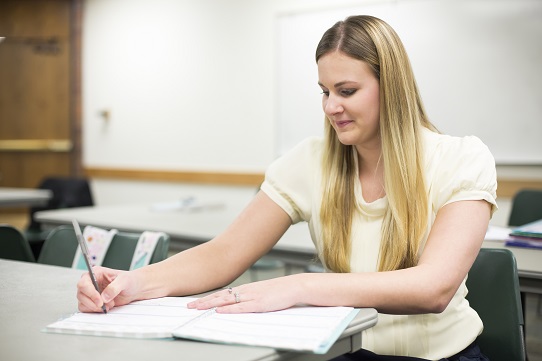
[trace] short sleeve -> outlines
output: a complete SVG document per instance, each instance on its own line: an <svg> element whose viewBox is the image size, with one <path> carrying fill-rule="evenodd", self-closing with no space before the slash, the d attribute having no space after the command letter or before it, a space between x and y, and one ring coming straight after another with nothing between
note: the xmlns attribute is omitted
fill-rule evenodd
<svg viewBox="0 0 542 361"><path fill-rule="evenodd" d="M269 167L266 172L264 181L261 187L262 190L289 215L293 223L310 220L314 193L316 185L317 179L321 173L320 168L321 166L322 138L312 137L303 141L283 156L274 161Z"/></svg>
<svg viewBox="0 0 542 361"><path fill-rule="evenodd" d="M432 197L433 208L437 211L445 205L453 202L467 200L484 200L492 205L491 214L497 209L496 196L497 185L495 160L488 148L478 137L470 136L461 138L457 137L441 136L441 140L434 149L433 160L434 171L430 186Z"/></svg>

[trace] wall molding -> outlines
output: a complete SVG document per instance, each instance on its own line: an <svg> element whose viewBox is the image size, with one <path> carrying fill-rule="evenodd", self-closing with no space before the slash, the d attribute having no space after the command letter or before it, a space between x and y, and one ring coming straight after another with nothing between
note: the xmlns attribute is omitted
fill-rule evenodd
<svg viewBox="0 0 542 361"><path fill-rule="evenodd" d="M246 173L224 172L206 172L184 171L171 171L153 170L131 169L97 168L84 168L85 175L90 178L107 178L144 181L158 181L177 182L196 183L215 184L240 185L259 186L264 180L264 173Z"/></svg>
<svg viewBox="0 0 542 361"><path fill-rule="evenodd" d="M542 179L531 180L521 179L498 179L498 185L497 194L498 198L512 198L519 190L524 189L537 189L542 190Z"/></svg>
<svg viewBox="0 0 542 361"><path fill-rule="evenodd" d="M178 182L197 183L212 184L241 185L258 186L264 181L264 173L247 173L225 172L205 172L183 171L172 171L129 169L101 168L85 168L84 172L87 177L92 178L106 178L145 181L157 181ZM499 198L511 198L521 189L538 189L542 190L542 179L507 179L498 179L498 187L497 194Z"/></svg>

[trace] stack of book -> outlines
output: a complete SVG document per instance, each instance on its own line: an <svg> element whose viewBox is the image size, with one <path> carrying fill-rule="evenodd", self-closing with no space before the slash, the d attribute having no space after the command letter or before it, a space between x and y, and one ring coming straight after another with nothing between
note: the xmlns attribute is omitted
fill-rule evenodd
<svg viewBox="0 0 542 361"><path fill-rule="evenodd" d="M531 248L542 249L542 220L537 220L539 221L532 222L514 229L513 229L505 243L508 246L524 247Z"/></svg>

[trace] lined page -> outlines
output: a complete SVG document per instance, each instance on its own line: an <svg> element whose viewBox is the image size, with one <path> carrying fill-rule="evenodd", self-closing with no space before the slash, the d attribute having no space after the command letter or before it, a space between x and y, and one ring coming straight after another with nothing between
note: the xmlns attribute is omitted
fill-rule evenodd
<svg viewBox="0 0 542 361"><path fill-rule="evenodd" d="M188 297L165 297L156 299L137 301L130 304L113 308L109 313L77 313L47 326L45 332L117 337L142 338L167 338L176 337L210 342L267 347L281 349L320 353L326 353L359 311L351 307L293 307L285 310L263 313L225 314L216 313L214 309L208 310L187 309L186 304L196 299Z"/></svg>
<svg viewBox="0 0 542 361"><path fill-rule="evenodd" d="M349 307L295 307L285 310L263 313L227 314L221 314L214 312L206 314L198 318L193 322L186 323L173 332L173 336L191 339L223 343L270 347L278 349L305 351L316 353L326 353L359 311Z"/></svg>
<svg viewBox="0 0 542 361"><path fill-rule="evenodd" d="M163 298L137 301L127 305L116 307L106 314L100 313L77 313L47 326L44 331L48 332L59 333L82 334L86 335L120 337L141 338L170 338L174 329L197 317L206 312L187 308L186 304L196 298L165 297Z"/></svg>

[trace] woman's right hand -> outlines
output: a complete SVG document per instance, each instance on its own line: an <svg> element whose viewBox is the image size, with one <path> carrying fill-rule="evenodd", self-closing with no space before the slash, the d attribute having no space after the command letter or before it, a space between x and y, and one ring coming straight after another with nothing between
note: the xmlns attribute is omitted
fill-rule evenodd
<svg viewBox="0 0 542 361"><path fill-rule="evenodd" d="M102 305L105 304L108 311L114 307L127 304L135 300L137 296L137 290L135 278L133 272L123 271L98 266L92 268L102 292L101 296L95 288L88 272L82 276L77 285L77 295L79 312L102 312Z"/></svg>

